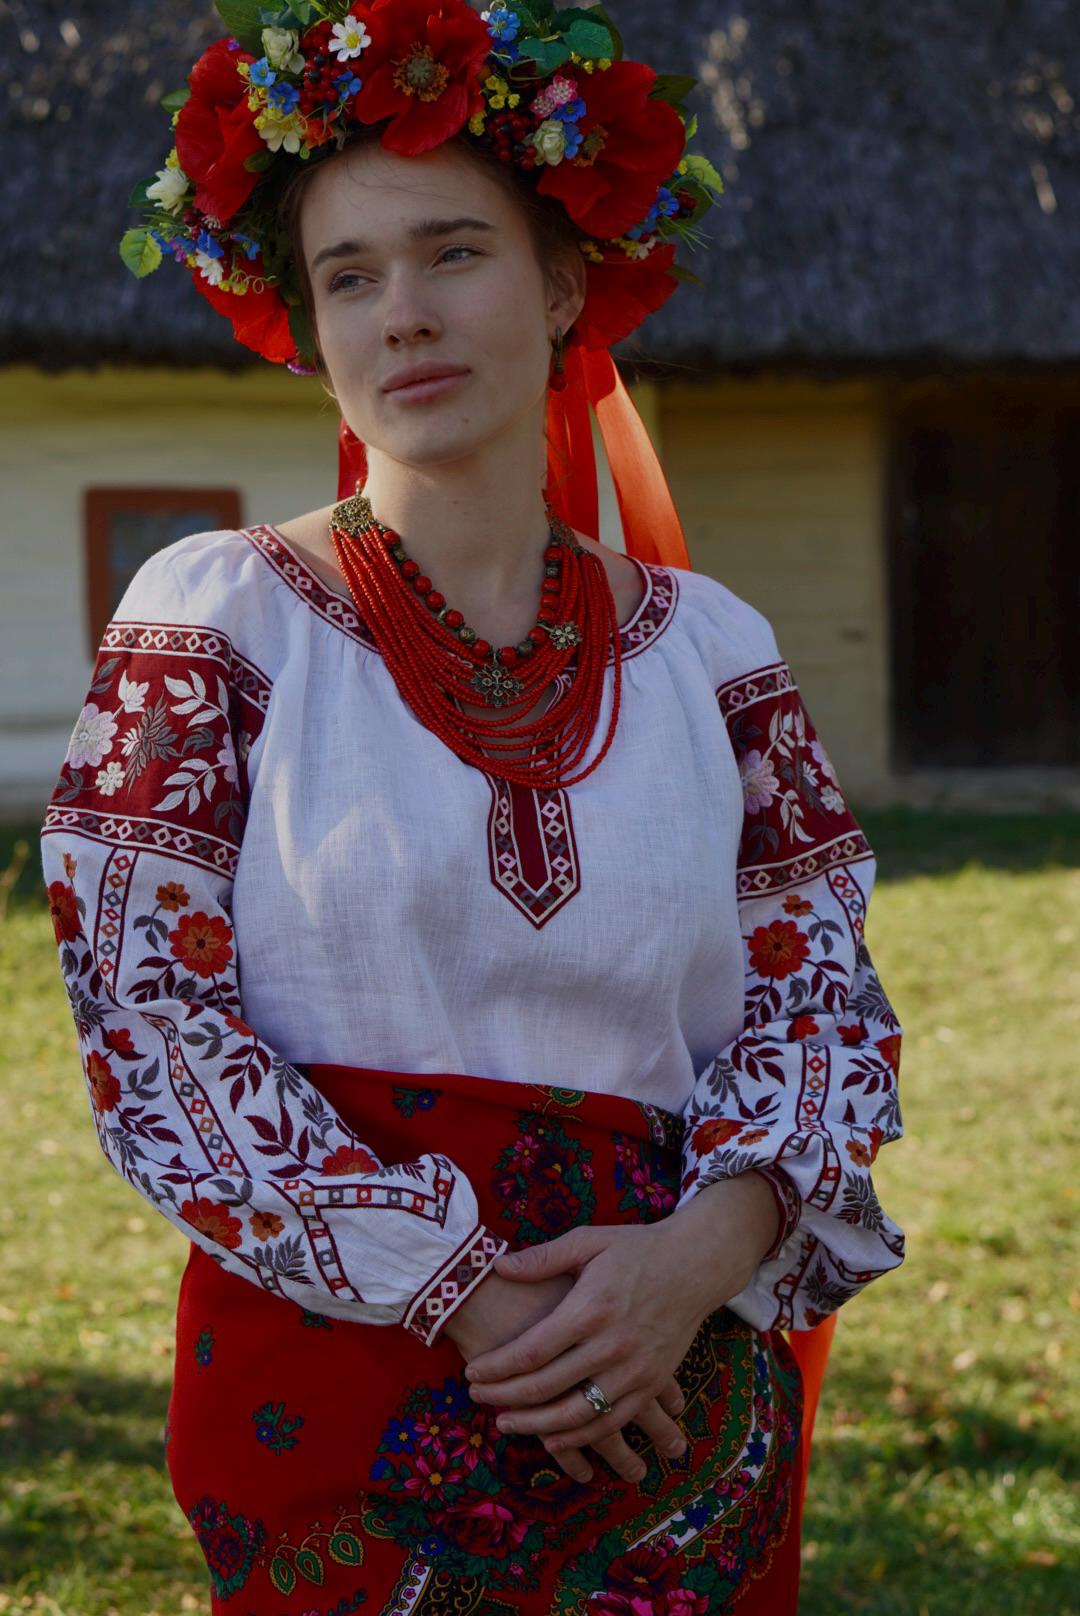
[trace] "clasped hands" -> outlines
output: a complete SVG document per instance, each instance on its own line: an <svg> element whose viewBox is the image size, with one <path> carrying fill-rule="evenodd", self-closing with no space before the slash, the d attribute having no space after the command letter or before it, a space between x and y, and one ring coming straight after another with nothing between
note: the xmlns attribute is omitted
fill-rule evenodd
<svg viewBox="0 0 1080 1616"><path fill-rule="evenodd" d="M628 1481L640 1480L646 1468L620 1433L631 1420L671 1457L685 1451L686 1440L675 1419L685 1404L675 1374L704 1318L747 1284L771 1238L776 1216L770 1192L758 1175L706 1186L678 1213L652 1225L581 1225L544 1244L501 1254L490 1274L445 1326L467 1359L466 1374L475 1403L497 1408L499 1430L537 1435L562 1469L582 1483L592 1479L592 1470L581 1450L588 1444ZM506 1304L506 1283L537 1287L541 1316L510 1339L491 1322ZM580 1389L584 1379L596 1380L612 1407L609 1414L596 1414Z"/></svg>

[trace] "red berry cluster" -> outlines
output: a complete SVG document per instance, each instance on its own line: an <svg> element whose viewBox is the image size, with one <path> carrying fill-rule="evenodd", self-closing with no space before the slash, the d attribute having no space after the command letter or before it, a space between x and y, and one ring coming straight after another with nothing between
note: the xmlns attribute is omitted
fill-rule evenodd
<svg viewBox="0 0 1080 1616"><path fill-rule="evenodd" d="M338 103L337 80L351 71L350 63L341 63L327 50L333 25L330 19L317 24L306 32L302 41L306 61L297 108L305 117L329 104L335 107Z"/></svg>
<svg viewBox="0 0 1080 1616"><path fill-rule="evenodd" d="M497 155L504 161L513 163L530 170L539 158L534 144L526 143L526 138L536 127L535 121L529 114L512 109L489 112L485 123L484 136L494 148Z"/></svg>

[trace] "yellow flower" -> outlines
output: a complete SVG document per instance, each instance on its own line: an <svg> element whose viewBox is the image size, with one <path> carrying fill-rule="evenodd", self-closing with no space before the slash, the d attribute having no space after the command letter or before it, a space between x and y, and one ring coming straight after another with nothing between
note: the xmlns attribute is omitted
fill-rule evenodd
<svg viewBox="0 0 1080 1616"><path fill-rule="evenodd" d="M612 59L606 58L601 58L598 62L598 67L602 70L608 70L612 65Z"/></svg>
<svg viewBox="0 0 1080 1616"><path fill-rule="evenodd" d="M520 95L517 93L513 93L508 98L508 105L512 108L517 106L520 100Z"/></svg>
<svg viewBox="0 0 1080 1616"><path fill-rule="evenodd" d="M681 160L677 166L677 172L684 175L688 170L688 166L685 160Z"/></svg>
<svg viewBox="0 0 1080 1616"><path fill-rule="evenodd" d="M468 128L473 135L479 136L483 133L485 120L483 113L479 113L472 116L468 122Z"/></svg>

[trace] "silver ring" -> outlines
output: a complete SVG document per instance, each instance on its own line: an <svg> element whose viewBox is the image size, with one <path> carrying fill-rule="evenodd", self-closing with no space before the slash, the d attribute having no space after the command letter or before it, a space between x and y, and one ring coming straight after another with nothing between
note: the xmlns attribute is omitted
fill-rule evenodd
<svg viewBox="0 0 1080 1616"><path fill-rule="evenodd" d="M594 1380L586 1380L581 1383L581 1389L592 1407L600 1414L606 1414L612 1412L612 1406L608 1401L605 1395Z"/></svg>

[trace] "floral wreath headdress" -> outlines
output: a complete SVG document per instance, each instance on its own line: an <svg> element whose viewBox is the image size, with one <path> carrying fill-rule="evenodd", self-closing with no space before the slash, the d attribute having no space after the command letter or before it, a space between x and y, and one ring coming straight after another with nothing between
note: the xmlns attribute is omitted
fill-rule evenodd
<svg viewBox="0 0 1080 1616"><path fill-rule="evenodd" d="M598 495L588 406L595 410L619 504L627 551L644 559L689 567L683 532L651 442L610 357L610 345L629 334L692 273L674 261L678 243L699 241L698 223L724 187L707 157L685 150L697 123L682 104L697 80L625 59L617 27L600 4L556 10L553 0L496 0L480 14L464 0L300 0L265 7L255 0L215 0L229 35L213 42L193 66L186 87L163 97L175 141L156 177L134 186L128 205L148 212L144 223L123 233L122 261L140 279L159 267L166 252L188 268L200 293L231 321L237 341L300 375L315 374L315 348L287 235L277 218L280 193L297 166L343 148L350 127L384 122L381 145L404 155L418 155L462 133L529 175L539 194L556 199L576 227L586 264L586 299L565 351L566 387L548 396L548 439L570 469L566 481L550 489L552 502L571 526L598 533ZM339 429L339 500L367 473L364 446L342 418Z"/></svg>

